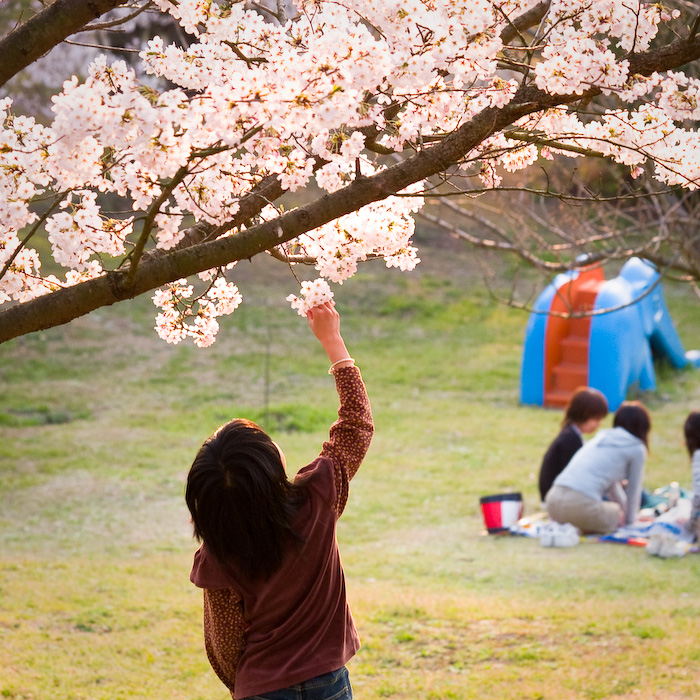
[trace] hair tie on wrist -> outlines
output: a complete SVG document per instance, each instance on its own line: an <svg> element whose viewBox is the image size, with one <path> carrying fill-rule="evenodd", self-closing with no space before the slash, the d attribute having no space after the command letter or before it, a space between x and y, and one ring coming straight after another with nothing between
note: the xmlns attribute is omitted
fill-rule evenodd
<svg viewBox="0 0 700 700"><path fill-rule="evenodd" d="M343 362L350 361L354 364L355 360L351 357L347 357L339 360L331 364L331 365L328 371L329 374L333 374L333 371L335 367L339 364Z"/></svg>

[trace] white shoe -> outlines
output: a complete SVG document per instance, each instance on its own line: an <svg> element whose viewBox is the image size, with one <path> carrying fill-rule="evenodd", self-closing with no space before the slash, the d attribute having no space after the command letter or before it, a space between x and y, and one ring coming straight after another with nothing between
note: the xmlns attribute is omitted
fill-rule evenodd
<svg viewBox="0 0 700 700"><path fill-rule="evenodd" d="M661 549L662 542L662 538L660 534L655 533L650 536L648 540L645 548L647 553L651 555L658 555Z"/></svg>
<svg viewBox="0 0 700 700"><path fill-rule="evenodd" d="M676 538L670 533L659 532L651 535L646 546L646 550L648 554L658 556L663 558L683 557L689 550L690 544Z"/></svg>
<svg viewBox="0 0 700 700"><path fill-rule="evenodd" d="M541 546L546 547L550 547L554 546L555 527L557 524L553 522L547 522L542 525L539 530L539 539Z"/></svg>
<svg viewBox="0 0 700 700"><path fill-rule="evenodd" d="M552 521L543 525L540 530L540 544L545 547L571 547L579 544L580 540L580 535L578 529L570 523L564 524Z"/></svg>
<svg viewBox="0 0 700 700"><path fill-rule="evenodd" d="M570 523L560 524L557 531L555 532L554 541L554 546L559 547L570 547L578 545L580 542L580 535L578 529Z"/></svg>
<svg viewBox="0 0 700 700"><path fill-rule="evenodd" d="M685 555L690 547L684 542L671 538L666 538L662 543L658 556L664 558L681 557Z"/></svg>

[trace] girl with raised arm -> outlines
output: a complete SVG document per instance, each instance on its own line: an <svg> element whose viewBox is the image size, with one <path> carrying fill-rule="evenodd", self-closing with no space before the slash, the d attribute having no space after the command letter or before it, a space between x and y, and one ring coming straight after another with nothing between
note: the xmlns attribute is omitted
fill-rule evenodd
<svg viewBox="0 0 700 700"><path fill-rule="evenodd" d="M373 432L370 405L361 375L348 352L340 332L340 319L331 301L307 311L309 326L327 353L339 398L338 418L332 425L318 457L289 480L285 471L286 461L282 450L260 427L245 419L235 419L218 429L201 447L190 470L186 488L186 501L192 516L194 535L202 544L195 556L190 580L204 591L204 645L212 667L235 699L260 698L271 700L318 700L353 697L345 663L359 650L359 639L346 597L345 579L336 537L336 523L346 504L349 484L367 452Z"/></svg>

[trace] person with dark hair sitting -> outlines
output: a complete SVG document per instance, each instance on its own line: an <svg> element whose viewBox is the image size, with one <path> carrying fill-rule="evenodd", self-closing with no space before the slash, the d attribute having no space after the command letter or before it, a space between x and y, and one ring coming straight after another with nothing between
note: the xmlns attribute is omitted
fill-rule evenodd
<svg viewBox="0 0 700 700"><path fill-rule="evenodd" d="M567 465L573 456L584 444L583 435L595 432L608 413L608 403L604 395L596 389L586 387L576 390L566 407L565 413L560 432L548 448L544 456L540 469L538 482L541 499L543 503L545 498L555 479Z"/></svg>
<svg viewBox="0 0 700 700"><path fill-rule="evenodd" d="M694 411L688 415L684 424L684 430L685 444L692 461L692 477L693 495L691 505L691 511L689 520L687 524L687 529L694 537L696 541L700 539L700 412Z"/></svg>
<svg viewBox="0 0 700 700"><path fill-rule="evenodd" d="M648 449L648 439L652 421L647 410L640 402L630 401L622 404L614 414L613 429L602 430L579 450L574 455L569 463L555 480L545 499L547 513L552 520L561 523L571 523L584 533L608 534L623 525L630 525L636 521L641 502L643 478Z"/></svg>
<svg viewBox="0 0 700 700"><path fill-rule="evenodd" d="M346 663L359 649L359 638L346 597L346 585L336 537L336 523L346 506L349 484L368 450L373 431L371 411L363 380L341 337L339 317L331 301L308 310L309 325L328 355L340 402L338 416L318 457L288 480L284 452L259 426L245 419L235 419L220 428L201 446L188 475L185 498L193 520L194 536L203 543L195 554L191 582L203 589L205 649L212 667L234 698L303 699L353 698Z"/></svg>

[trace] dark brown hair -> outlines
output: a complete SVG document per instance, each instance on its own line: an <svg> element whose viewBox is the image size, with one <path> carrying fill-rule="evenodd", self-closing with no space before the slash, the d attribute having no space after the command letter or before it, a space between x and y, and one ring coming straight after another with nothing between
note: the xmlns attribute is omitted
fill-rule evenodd
<svg viewBox="0 0 700 700"><path fill-rule="evenodd" d="M602 419L606 417L608 413L608 403L606 398L601 392L596 389L588 387L584 387L576 390L569 402L566 409L564 418L562 422L562 426L566 426L572 424L581 424L586 422L591 419Z"/></svg>
<svg viewBox="0 0 700 700"><path fill-rule="evenodd" d="M236 567L251 581L268 579L279 567L289 543L300 540L293 528L293 520L304 495L300 488L288 480L278 447L258 425L245 419L235 419L223 426L206 441L197 454L188 474L185 497L192 518L194 534L222 565Z"/></svg>
<svg viewBox="0 0 700 700"><path fill-rule="evenodd" d="M637 401L626 401L621 404L614 414L613 427L621 427L641 440L648 449L648 438L651 427L651 419L647 410L641 402Z"/></svg>
<svg viewBox="0 0 700 700"><path fill-rule="evenodd" d="M694 452L700 449L700 412L694 411L687 416L684 426L684 433L686 446L690 455L692 456Z"/></svg>

